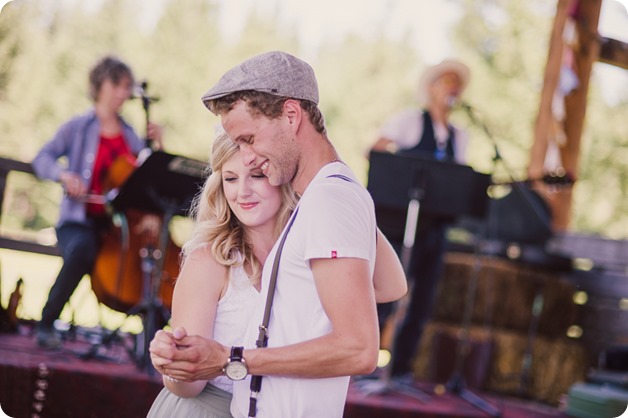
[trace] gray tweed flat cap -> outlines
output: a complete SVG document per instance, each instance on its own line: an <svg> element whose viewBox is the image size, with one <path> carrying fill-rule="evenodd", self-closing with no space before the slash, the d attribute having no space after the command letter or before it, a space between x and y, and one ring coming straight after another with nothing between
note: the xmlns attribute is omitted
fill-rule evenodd
<svg viewBox="0 0 628 418"><path fill-rule="evenodd" d="M279 51L271 51L251 58L226 72L213 87L202 96L203 103L207 106L209 101L222 97L237 91L250 90L258 91L291 98L308 100L318 104L319 100L317 81L312 67L300 59L287 53Z"/></svg>

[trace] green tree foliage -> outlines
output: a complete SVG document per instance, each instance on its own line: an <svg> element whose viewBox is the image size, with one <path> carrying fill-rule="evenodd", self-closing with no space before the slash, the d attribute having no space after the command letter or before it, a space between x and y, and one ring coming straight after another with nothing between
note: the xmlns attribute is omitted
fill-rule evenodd
<svg viewBox="0 0 628 418"><path fill-rule="evenodd" d="M555 2L549 4L541 0L518 2L507 0L490 0L482 1L464 0L464 15L455 32L460 55L472 68L473 78L466 96L476 109L479 118L490 130L504 161L492 168L492 142L481 127L471 125L472 137L471 164L483 171L494 172L497 180L508 181L510 173L518 180L525 179L534 132L545 68L548 56L548 47L555 10ZM574 190L571 229L578 232L599 234L612 238L628 238L628 194L626 160L628 121L626 115L628 99L617 105L609 105L600 98L598 80L594 76L590 84L585 125L581 141L580 168Z"/></svg>
<svg viewBox="0 0 628 418"><path fill-rule="evenodd" d="M407 42L395 43L384 39L366 40L355 37L350 37L340 43L322 48L317 63L317 71L320 77L321 105L325 115L330 137L334 141L341 156L365 181L368 170L367 151L377 138L377 132L382 123L394 113L408 106L413 106L420 60L416 53Z"/></svg>
<svg viewBox="0 0 628 418"><path fill-rule="evenodd" d="M574 228L585 233L601 233L611 238L628 239L628 126L628 100L615 106L608 106L601 98L594 85L589 95L585 127L583 134L580 157L580 168L574 194L573 206Z"/></svg>
<svg viewBox="0 0 628 418"><path fill-rule="evenodd" d="M82 2L75 0L15 0L6 5L0 16L0 155L28 162L64 121L91 106L87 93L87 74L92 64L104 54L114 53L132 65L137 79L148 82L147 93L160 99L149 107L151 119L165 125L166 151L206 161L218 119L204 108L199 98L227 69L253 54L278 48L307 58L318 74L322 106L330 137L342 156L364 181L368 168L365 154L383 121L395 112L414 105L418 78L425 66L409 39L390 41L375 28L368 39L354 35L326 42L312 53L299 43L296 28L279 24L276 17L251 12L241 34L227 38L220 32L219 3L211 0L162 0L158 1L112 0ZM520 2L509 0L457 0L463 8L463 16L454 33L456 49L454 54L469 64L473 75L466 97L499 146L505 164L494 164L492 139L462 111L455 112L454 119L471 131L470 163L479 171L494 173L498 181L509 178L503 165L508 164L517 180L525 178L547 55L547 49L555 5L539 0ZM626 103L611 107L603 103L593 83L583 142L582 164L574 201L574 229L626 237L627 226L626 155ZM54 220L57 195L41 192L35 198L38 215L23 224L38 226ZM124 114L142 134L146 116L139 100L125 104Z"/></svg>
<svg viewBox="0 0 628 418"><path fill-rule="evenodd" d="M541 8L541 2L535 1L525 3L502 0L490 1L465 1L461 21L467 23L456 26L455 35L460 55L472 68L472 80L465 95L468 102L472 104L479 120L489 130L489 137L482 126L464 115L456 115L470 127L473 140L469 155L473 166L483 171L495 172L498 180L507 181L512 174L517 180L524 179L528 163L528 150L531 145L534 124L541 91L553 11ZM503 158L503 163L493 164L493 140L496 144Z"/></svg>

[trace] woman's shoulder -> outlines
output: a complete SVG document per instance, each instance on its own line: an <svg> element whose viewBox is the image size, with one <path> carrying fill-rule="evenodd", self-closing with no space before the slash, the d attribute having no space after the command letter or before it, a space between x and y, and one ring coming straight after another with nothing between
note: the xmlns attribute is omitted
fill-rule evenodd
<svg viewBox="0 0 628 418"><path fill-rule="evenodd" d="M227 267L219 263L214 254L209 244L203 244L188 251L183 258L183 267L188 266L196 268L212 269L223 270L223 271L227 269Z"/></svg>

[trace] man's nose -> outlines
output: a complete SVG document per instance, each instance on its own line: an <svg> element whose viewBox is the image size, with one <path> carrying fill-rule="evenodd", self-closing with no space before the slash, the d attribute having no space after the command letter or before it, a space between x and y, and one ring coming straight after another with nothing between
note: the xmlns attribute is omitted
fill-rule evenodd
<svg viewBox="0 0 628 418"><path fill-rule="evenodd" d="M240 146L240 150L243 164L248 167L249 166L255 166L256 155L251 146L246 144L241 144Z"/></svg>

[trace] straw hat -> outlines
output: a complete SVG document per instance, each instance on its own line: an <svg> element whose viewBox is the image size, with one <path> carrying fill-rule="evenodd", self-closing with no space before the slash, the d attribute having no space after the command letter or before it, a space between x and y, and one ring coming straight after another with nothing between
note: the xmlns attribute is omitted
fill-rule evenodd
<svg viewBox="0 0 628 418"><path fill-rule="evenodd" d="M447 73L453 73L457 75L460 81L461 85L459 94L462 94L468 83L470 78L470 70L468 66L458 60L450 59L446 59L438 64L428 67L422 74L419 83L417 99L422 106L426 106L429 101L429 87L441 76Z"/></svg>

